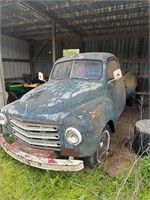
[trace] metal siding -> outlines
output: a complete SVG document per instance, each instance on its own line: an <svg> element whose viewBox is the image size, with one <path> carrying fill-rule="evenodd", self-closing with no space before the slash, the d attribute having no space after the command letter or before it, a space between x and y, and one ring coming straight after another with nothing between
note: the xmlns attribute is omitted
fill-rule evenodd
<svg viewBox="0 0 150 200"><path fill-rule="evenodd" d="M140 74L149 74L149 64L147 63L140 64L132 63L125 63L121 61L124 59L134 60L138 59L137 55L138 51L137 51L139 43L139 38L122 38L124 39L109 40L89 41L85 41L84 44L84 52L97 51L106 52L110 52L116 55L118 58L120 62L121 69L126 72L131 70ZM149 89L149 79L147 78L141 78L139 79L138 80L138 90L148 91ZM148 59L149 57L149 38L144 38L143 51L142 55L142 59Z"/></svg>
<svg viewBox="0 0 150 200"><path fill-rule="evenodd" d="M41 72L47 77L49 77L50 72L52 68L52 64L42 63L43 64L37 63L35 63L34 66L34 73Z"/></svg>
<svg viewBox="0 0 150 200"><path fill-rule="evenodd" d="M7 36L3 35L1 35L1 48L2 58L8 58L25 59L29 59L28 42L22 40Z"/></svg>
<svg viewBox="0 0 150 200"><path fill-rule="evenodd" d="M29 63L13 62L3 62L3 68L4 74L4 78L9 78L22 77L23 74L30 73L30 68Z"/></svg>

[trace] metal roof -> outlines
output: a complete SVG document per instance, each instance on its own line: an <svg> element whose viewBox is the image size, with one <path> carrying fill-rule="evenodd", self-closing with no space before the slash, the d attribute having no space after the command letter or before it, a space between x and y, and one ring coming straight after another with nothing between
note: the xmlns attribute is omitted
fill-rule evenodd
<svg viewBox="0 0 150 200"><path fill-rule="evenodd" d="M149 0L135 0L125 1L119 0L115 1L109 0L110 1L92 0L86 0L54 1L42 1L38 0L34 1L18 0L0 0L1 16L1 33L7 35L28 40L51 39L52 35L52 22L56 20L56 30L57 38L69 37L74 36L88 36L97 35L102 36L109 35L107 36L124 34L125 35L130 34L149 34Z"/></svg>

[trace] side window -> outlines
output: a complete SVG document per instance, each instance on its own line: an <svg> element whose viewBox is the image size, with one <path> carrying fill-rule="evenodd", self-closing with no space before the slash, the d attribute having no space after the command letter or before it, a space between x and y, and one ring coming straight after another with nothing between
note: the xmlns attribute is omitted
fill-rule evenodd
<svg viewBox="0 0 150 200"><path fill-rule="evenodd" d="M111 60L109 61L108 62L107 72L107 76L108 80L110 80L114 78L113 73L113 72L119 68L117 60Z"/></svg>

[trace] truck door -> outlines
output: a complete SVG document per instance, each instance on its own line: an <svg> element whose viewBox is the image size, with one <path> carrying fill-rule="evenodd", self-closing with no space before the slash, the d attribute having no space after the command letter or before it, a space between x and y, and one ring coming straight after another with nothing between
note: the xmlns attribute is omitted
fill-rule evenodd
<svg viewBox="0 0 150 200"><path fill-rule="evenodd" d="M109 60L108 59L107 67L107 71L108 87L110 95L110 99L111 98L113 103L114 109L116 119L116 121L122 112L124 108L126 100L125 89L125 87L123 81L123 77L118 79L114 79L114 75L113 72L118 69L120 69L119 64L117 59L113 58Z"/></svg>

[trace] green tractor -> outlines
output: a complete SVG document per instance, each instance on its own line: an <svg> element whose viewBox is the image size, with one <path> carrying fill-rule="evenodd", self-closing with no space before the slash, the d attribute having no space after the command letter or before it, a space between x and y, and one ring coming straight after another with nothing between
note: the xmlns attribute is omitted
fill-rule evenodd
<svg viewBox="0 0 150 200"><path fill-rule="evenodd" d="M8 94L8 101L6 102L10 103L20 98L27 92L27 88L24 87L24 83L16 82L9 81L11 82L6 82L5 85L6 90Z"/></svg>
<svg viewBox="0 0 150 200"><path fill-rule="evenodd" d="M32 89L46 82L44 79L43 73L39 72L37 73L36 73L33 79L32 79L30 74L25 74L23 75L24 81L24 83L18 82L12 82L14 81L7 82L5 83L5 87L8 94L8 98L7 103L10 103L20 98L26 93Z"/></svg>

